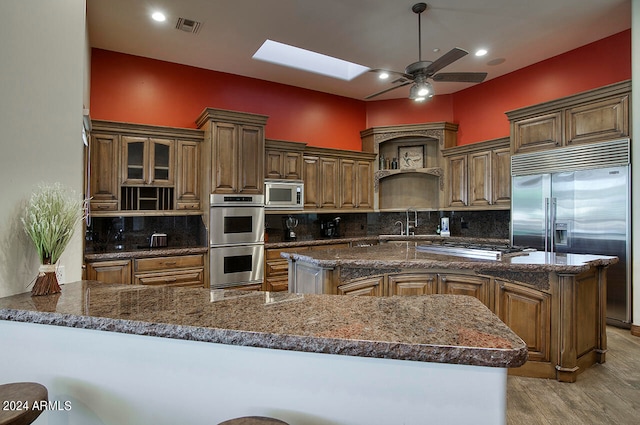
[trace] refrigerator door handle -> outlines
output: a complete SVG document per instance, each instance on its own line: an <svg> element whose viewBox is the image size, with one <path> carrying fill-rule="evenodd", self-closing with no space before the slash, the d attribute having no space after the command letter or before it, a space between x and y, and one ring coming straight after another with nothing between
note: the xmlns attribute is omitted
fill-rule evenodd
<svg viewBox="0 0 640 425"><path fill-rule="evenodd" d="M550 218L549 222L550 230L550 252L555 252L556 250L555 236L556 230L557 198L554 197L550 198L549 212L550 210Z"/></svg>
<svg viewBox="0 0 640 425"><path fill-rule="evenodd" d="M550 251L549 246L549 222L550 198L546 197L545 199L544 214L544 250L546 251Z"/></svg>

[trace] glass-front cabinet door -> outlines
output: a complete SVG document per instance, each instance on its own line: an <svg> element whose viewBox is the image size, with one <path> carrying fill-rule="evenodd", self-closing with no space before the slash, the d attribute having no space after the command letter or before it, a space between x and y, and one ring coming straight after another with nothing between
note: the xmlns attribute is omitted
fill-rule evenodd
<svg viewBox="0 0 640 425"><path fill-rule="evenodd" d="M147 151L148 145L148 138L140 137L122 136L122 159L123 171L122 180L123 184L132 185L141 185L147 182L146 170L145 169L146 159L148 155Z"/></svg>
<svg viewBox="0 0 640 425"><path fill-rule="evenodd" d="M174 158L174 140L150 139L149 143L150 149L149 183L155 185L173 185L174 181L174 168L173 164Z"/></svg>
<svg viewBox="0 0 640 425"><path fill-rule="evenodd" d="M173 185L174 181L174 141L169 139L152 139L144 137L126 136L122 136L122 185L149 185L162 186Z"/></svg>

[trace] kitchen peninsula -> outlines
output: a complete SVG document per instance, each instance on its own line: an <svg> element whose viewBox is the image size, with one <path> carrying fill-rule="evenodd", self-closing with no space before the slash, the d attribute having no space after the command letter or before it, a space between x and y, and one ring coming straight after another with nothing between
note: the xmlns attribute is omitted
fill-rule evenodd
<svg viewBox="0 0 640 425"><path fill-rule="evenodd" d="M528 362L520 368L509 370L512 374L535 377L552 378L566 382L574 382L578 374L591 365L605 362L606 344L606 271L608 266L618 261L617 257L539 252L520 252L505 254L499 259L471 258L455 255L442 246L442 252L424 252L421 246L428 248L439 247L436 242L427 240L415 241L394 241L375 246L354 248L282 253L289 263L289 292L318 293L345 295L370 295L378 297L431 294L461 294L474 296L483 303L528 344Z"/></svg>
<svg viewBox="0 0 640 425"><path fill-rule="evenodd" d="M378 298L219 290L210 291L202 288L155 287L82 281L64 285L61 294L38 297L22 294L0 299L0 331L11 350L0 350L0 371L5 379L32 379L47 385L51 400L69 401L73 407L69 412L47 412L52 415L66 415L69 421L89 424L142 423L216 423L236 416L257 415L279 417L291 424L327 424L420 423L427 417L438 423L464 423L505 424L506 407L506 368L517 367L526 361L527 351L525 343L474 297L444 296ZM72 361L62 363L42 361L43 356L53 359L72 356Z"/></svg>

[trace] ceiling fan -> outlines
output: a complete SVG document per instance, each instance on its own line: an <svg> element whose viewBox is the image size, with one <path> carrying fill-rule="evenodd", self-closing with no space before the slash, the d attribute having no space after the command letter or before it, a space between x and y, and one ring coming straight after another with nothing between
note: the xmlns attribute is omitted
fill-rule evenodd
<svg viewBox="0 0 640 425"><path fill-rule="evenodd" d="M478 72L463 72L435 73L468 54L468 52L459 48L454 48L434 61L423 61L421 53L421 15L427 8L427 3L417 3L412 6L412 11L418 15L418 40L419 60L405 67L405 72L401 72L382 69L372 69L371 72L394 74L401 76L393 83L399 83L392 87L367 96L365 99L370 99L398 88L413 84L411 85L409 98L418 101L422 101L433 96L434 93L432 85L428 82L428 79L439 82L467 82L478 83L484 81L488 73Z"/></svg>

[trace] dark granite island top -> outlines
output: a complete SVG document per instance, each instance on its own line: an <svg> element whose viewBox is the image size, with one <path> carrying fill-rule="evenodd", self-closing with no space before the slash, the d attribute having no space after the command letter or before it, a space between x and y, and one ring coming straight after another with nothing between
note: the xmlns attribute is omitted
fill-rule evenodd
<svg viewBox="0 0 640 425"><path fill-rule="evenodd" d="M391 241L377 246L297 252L282 251L281 256L288 259L289 291L300 293L319 293L341 295L367 295L379 297L392 297L412 295L449 294L469 295L477 298L528 344L528 361L522 367L508 370L510 374L549 378L574 383L578 374L592 364L605 362L606 344L606 289L607 267L617 262L617 257L594 255L566 254L543 252L506 252L500 259L472 258L453 254L449 247L436 247L434 252L421 250L419 245L426 244L430 251L435 247L428 242Z"/></svg>
<svg viewBox="0 0 640 425"><path fill-rule="evenodd" d="M39 382L48 389L49 399L71 410L43 412L48 423L81 423L85 425L115 425L125 423L165 425L218 423L241 416L265 416L280 419L291 425L332 424L355 425L423 423L426 416L436 423L506 425L507 370L514 370L527 359L527 349L523 341L481 303L472 297L449 295L375 298L236 291L211 291L201 288L159 287L102 284L90 280L62 285L62 294L38 297L22 294L0 299L0 333L3 345L0 355L0 374L6 382Z"/></svg>
<svg viewBox="0 0 640 425"><path fill-rule="evenodd" d="M372 298L261 292L254 292L120 285L110 285L89 281L65 284L61 294L39 297L22 294L0 299L0 319L152 336L246 346L367 357L500 367L518 367L526 361L527 351L524 342L476 299L466 296L442 295L406 297Z"/></svg>
<svg viewBox="0 0 640 425"><path fill-rule="evenodd" d="M492 260L472 258L428 252L421 252L415 248L421 243L411 242L390 242L380 245L361 247L350 249L331 249L297 253L291 253L283 252L280 256L298 261L304 261L325 268L331 268L340 266L364 268L440 269L451 269L536 272L578 273L588 270L593 267L606 266L617 262L619 258L609 256L553 253L539 251L527 252L504 256L499 260Z"/></svg>

